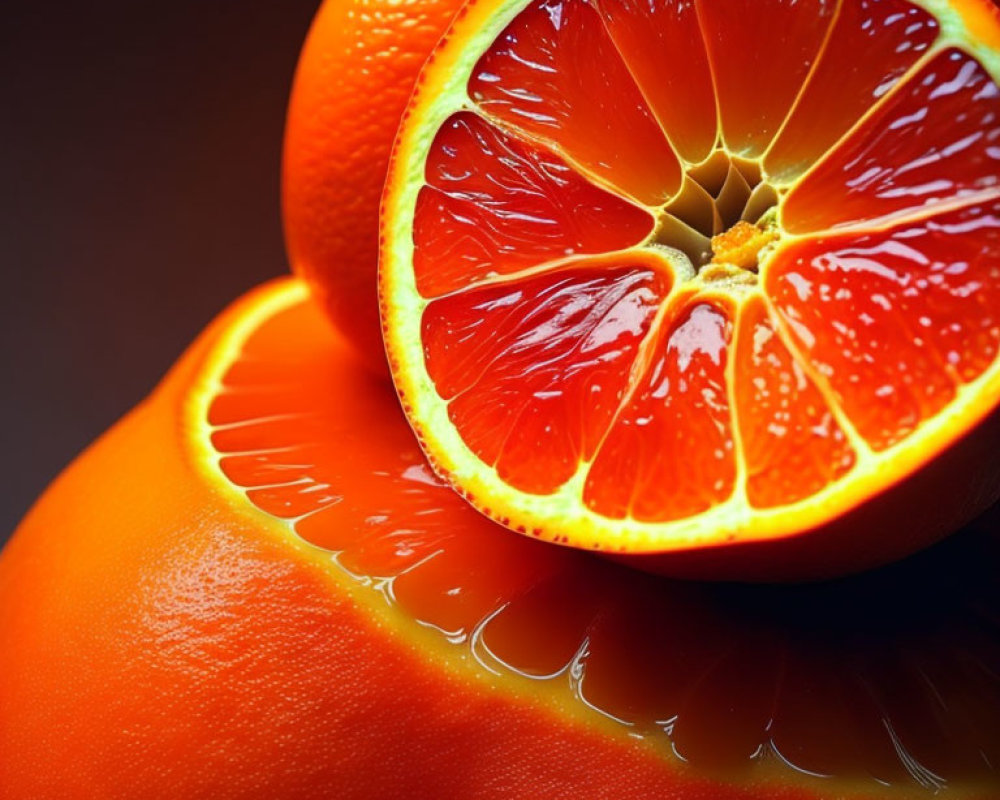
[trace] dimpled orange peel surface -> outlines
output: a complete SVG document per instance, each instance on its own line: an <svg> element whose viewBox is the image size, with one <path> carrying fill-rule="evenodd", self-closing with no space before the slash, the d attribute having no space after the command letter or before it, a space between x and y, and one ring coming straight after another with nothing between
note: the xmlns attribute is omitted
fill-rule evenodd
<svg viewBox="0 0 1000 800"><path fill-rule="evenodd" d="M307 279L336 325L377 373L387 372L378 319L376 274L378 242L378 208L393 139L419 69L449 23L462 0L325 0L316 15L299 59L287 114L282 171L282 215L289 260L294 271Z"/></svg>

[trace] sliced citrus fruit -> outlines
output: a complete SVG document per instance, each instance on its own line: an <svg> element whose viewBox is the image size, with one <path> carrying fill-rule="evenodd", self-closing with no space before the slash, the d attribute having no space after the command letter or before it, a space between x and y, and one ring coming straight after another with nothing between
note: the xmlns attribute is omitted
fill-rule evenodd
<svg viewBox="0 0 1000 800"><path fill-rule="evenodd" d="M475 0L464 11L424 69L400 132L384 199L380 289L387 352L404 408L436 470L487 515L516 530L551 541L639 559L648 569L718 577L797 578L836 574L890 560L947 534L998 497L1000 485L1000 11L985 0L842 0L636 3L629 0Z"/></svg>
<svg viewBox="0 0 1000 800"><path fill-rule="evenodd" d="M152 397L71 467L33 509L0 560L0 795L6 800L47 797L151 797L170 787L170 797L534 797L616 797L733 800L996 797L1000 710L1000 652L995 635L1000 518L988 519L930 554L861 579L803 588L705 585L654 578L580 552L518 537L483 518L430 471L388 386L365 372L298 282L286 281L255 293L225 314L180 362Z"/></svg>

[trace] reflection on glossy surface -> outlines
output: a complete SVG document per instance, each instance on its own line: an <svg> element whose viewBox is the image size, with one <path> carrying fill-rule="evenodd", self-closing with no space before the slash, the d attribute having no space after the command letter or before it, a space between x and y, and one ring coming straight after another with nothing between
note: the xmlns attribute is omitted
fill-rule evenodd
<svg viewBox="0 0 1000 800"><path fill-rule="evenodd" d="M724 143L732 153L747 157L759 157L778 131L819 53L839 3L835 0L729 0L725 3L700 0L697 5L703 36L712 66Z"/></svg>
<svg viewBox="0 0 1000 800"><path fill-rule="evenodd" d="M498 284L432 301L424 315L422 336L427 367L438 393L449 402L449 414L467 444L483 462L494 465L505 480L525 491L550 493L574 475L580 461L590 459L622 401L640 344L649 330L658 307L670 289L671 281L652 265L610 267L579 262L572 267L545 273L512 285Z"/></svg>
<svg viewBox="0 0 1000 800"><path fill-rule="evenodd" d="M556 145L560 150L625 193L649 205L659 205L677 190L681 177L680 165L592 6L584 0L540 0L521 13L480 60L468 84L469 95L485 114Z"/></svg>
<svg viewBox="0 0 1000 800"><path fill-rule="evenodd" d="M689 163L696 163L706 158L717 142L718 134L717 115L711 72L701 33L695 1L679 0L675 2L649 2L645 0L601 0L596 6L606 24L609 34L677 154Z"/></svg>
<svg viewBox="0 0 1000 800"><path fill-rule="evenodd" d="M770 266L764 285L801 349L835 391L838 403L874 450L883 450L909 435L921 421L932 417L950 402L961 385L977 378L992 364L1000 348L1000 201L973 205L923 221L906 224L878 233L833 236L795 243L778 254Z"/></svg>
<svg viewBox="0 0 1000 800"><path fill-rule="evenodd" d="M801 233L894 218L964 199L968 202L978 194L996 197L1000 190L1000 90L974 58L952 48L938 55L884 100L846 139L790 192L783 208L782 221L791 232Z"/></svg>
<svg viewBox="0 0 1000 800"><path fill-rule="evenodd" d="M569 168L563 160L548 150L519 141L478 116L465 112L452 115L437 134L426 164L427 185L420 192L415 220L414 243L414 265L419 291L426 297L434 297L489 278L577 254L600 253L639 243L652 231L654 217L635 206L595 186Z"/></svg>
<svg viewBox="0 0 1000 800"><path fill-rule="evenodd" d="M1000 758L1000 588L1000 511L940 547L892 568L843 582L799 587L748 587L674 582L638 573L581 553L536 542L490 524L439 482L426 467L389 388L369 377L332 338L318 309L301 305L272 319L251 338L209 413L224 469L266 511L291 520L303 538L335 552L338 565L417 623L437 629L453 646L454 658L477 658L482 669L507 674L518 691L556 687L596 715L618 719L623 731L647 737L711 774L797 776L838 794L846 787L900 786L901 797L960 796L967 787L997 793Z"/></svg>
<svg viewBox="0 0 1000 800"><path fill-rule="evenodd" d="M584 496L588 507L608 517L656 521L678 519L713 507L732 493L736 473L725 374L732 324L726 309L692 300L657 331L647 361L632 391L615 420L588 473Z"/></svg>
<svg viewBox="0 0 1000 800"><path fill-rule="evenodd" d="M782 129L770 146L764 158L764 165L769 175L782 182L794 179L829 149L866 112L889 92L934 42L939 32L939 25L927 12L903 0L856 0L842 3L816 68L809 78Z"/></svg>
<svg viewBox="0 0 1000 800"><path fill-rule="evenodd" d="M741 312L734 373L736 410L747 474L746 488L748 503L757 508L766 508L793 502L814 493L846 473L855 464L855 455L827 402L778 336L762 298L757 297L747 303Z"/></svg>

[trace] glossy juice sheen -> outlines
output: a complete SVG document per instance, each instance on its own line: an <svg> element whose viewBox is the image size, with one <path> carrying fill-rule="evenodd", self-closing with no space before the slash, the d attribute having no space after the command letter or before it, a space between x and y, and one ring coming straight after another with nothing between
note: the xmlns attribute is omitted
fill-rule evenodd
<svg viewBox="0 0 1000 800"><path fill-rule="evenodd" d="M521 7L472 66L460 104L441 124L428 150L413 212L412 267L419 309L422 365L455 432L441 457L530 501L558 539L563 510L574 505L574 522L663 526L713 512L727 524L816 500L872 473L923 425L942 415L995 364L1000 347L1000 90L978 55L963 50L927 8L908 0L736 2L727 6L690 0L653 4L619 0L536 0ZM728 245L739 225L758 233L755 246L742 252Z"/></svg>
<svg viewBox="0 0 1000 800"><path fill-rule="evenodd" d="M508 677L527 691L556 692L631 733L661 744L666 758L678 757L703 773L735 781L755 774L806 783L823 792L875 791L888 797L963 796L1000 787L994 765L1000 763L1000 649L995 635L1000 596L994 577L1000 562L1000 522L988 518L946 545L910 561L860 578L813 586L759 587L678 582L645 575L598 558L517 536L485 520L435 477L424 461L389 387L365 373L332 338L318 308L300 304L272 318L249 338L211 407L212 440L227 476L261 509L289 521L302 537L335 553L335 564L419 626L434 628L454 649L454 657Z"/></svg>

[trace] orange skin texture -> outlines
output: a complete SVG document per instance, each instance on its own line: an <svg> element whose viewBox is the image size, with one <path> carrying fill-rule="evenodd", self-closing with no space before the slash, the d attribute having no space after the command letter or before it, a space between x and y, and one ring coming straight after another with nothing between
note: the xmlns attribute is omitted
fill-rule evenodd
<svg viewBox="0 0 1000 800"><path fill-rule="evenodd" d="M378 218L379 203L397 128L420 68L460 6L461 0L327 0L319 9L300 57L287 116L283 166L283 216L287 249L293 270L307 280L334 322L375 371L387 375L379 324L377 293Z"/></svg>
<svg viewBox="0 0 1000 800"><path fill-rule="evenodd" d="M185 394L219 331L239 313L239 304L197 342L151 397L68 467L31 511L0 558L0 799L41 800L48 798L361 798L622 797L697 800L809 800L813 792L762 784L734 787L691 775L626 734L570 717L505 683L454 668L358 603L330 567L236 494L203 478L182 435Z"/></svg>

